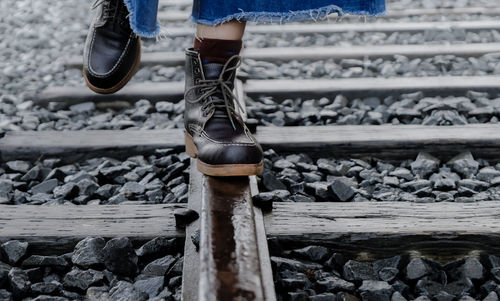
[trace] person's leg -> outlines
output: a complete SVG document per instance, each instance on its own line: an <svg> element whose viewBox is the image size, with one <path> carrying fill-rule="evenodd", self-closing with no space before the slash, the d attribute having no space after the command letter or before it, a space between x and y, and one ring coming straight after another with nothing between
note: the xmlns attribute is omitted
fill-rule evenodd
<svg viewBox="0 0 500 301"><path fill-rule="evenodd" d="M229 22L214 26L204 25L206 24L197 24L197 31L196 35L200 38L218 39L223 40L241 40L243 36L245 28L246 22L231 21Z"/></svg>
<svg viewBox="0 0 500 301"><path fill-rule="evenodd" d="M186 150L189 155L197 158L198 170L207 175L216 176L243 176L260 174L263 169L263 156L262 149L245 125L235 106L235 97L233 93L236 70L240 62L239 53L241 49L245 23L233 21L219 25L209 26L199 24L197 28L197 36L194 40L194 48L187 51L186 73L185 110Z"/></svg>

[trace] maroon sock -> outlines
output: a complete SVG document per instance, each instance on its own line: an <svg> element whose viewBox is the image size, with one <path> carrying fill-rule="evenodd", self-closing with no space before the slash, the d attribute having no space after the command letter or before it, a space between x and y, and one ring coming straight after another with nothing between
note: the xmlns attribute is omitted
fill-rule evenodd
<svg viewBox="0 0 500 301"><path fill-rule="evenodd" d="M240 53L242 46L242 40L229 40L211 39L205 38L201 39L195 38L194 41L194 50L199 53L203 63L210 63L208 62L225 64L229 58Z"/></svg>

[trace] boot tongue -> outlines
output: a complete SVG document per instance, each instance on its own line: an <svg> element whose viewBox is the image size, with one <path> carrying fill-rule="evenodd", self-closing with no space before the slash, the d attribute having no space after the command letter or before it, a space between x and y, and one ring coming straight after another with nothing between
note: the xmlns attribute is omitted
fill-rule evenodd
<svg viewBox="0 0 500 301"><path fill-rule="evenodd" d="M218 78L223 68L223 65L218 63L207 63L203 64L203 69L205 77L205 79L213 80ZM215 113L215 115L227 115L227 113L224 109L220 108L216 108ZM217 93L211 96L212 98L217 99L223 99L223 97L222 93L218 91Z"/></svg>
<svg viewBox="0 0 500 301"><path fill-rule="evenodd" d="M222 64L214 63L205 63L207 64L203 64L203 68L204 74L206 79L216 79L219 77L222 70L223 66Z"/></svg>

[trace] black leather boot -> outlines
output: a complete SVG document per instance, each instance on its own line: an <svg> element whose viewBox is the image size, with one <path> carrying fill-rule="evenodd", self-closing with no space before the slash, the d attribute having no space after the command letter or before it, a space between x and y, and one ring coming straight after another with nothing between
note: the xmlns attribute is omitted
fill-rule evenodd
<svg viewBox="0 0 500 301"><path fill-rule="evenodd" d="M94 4L92 8L97 10L89 30L84 50L84 77L89 88L97 93L106 94L113 93L124 87L138 69L140 61L141 51L141 43L140 38L131 30L128 18L128 11L123 0L97 0Z"/></svg>
<svg viewBox="0 0 500 301"><path fill-rule="evenodd" d="M252 135L244 123L234 104L236 99L233 92L236 70L240 63L240 56L232 56L225 65L214 63L202 64L199 54L191 49L186 52L185 114L184 119L186 134L186 152L193 158L197 157L197 169L204 174L212 176L238 176L259 175L263 169L263 155L261 147Z"/></svg>

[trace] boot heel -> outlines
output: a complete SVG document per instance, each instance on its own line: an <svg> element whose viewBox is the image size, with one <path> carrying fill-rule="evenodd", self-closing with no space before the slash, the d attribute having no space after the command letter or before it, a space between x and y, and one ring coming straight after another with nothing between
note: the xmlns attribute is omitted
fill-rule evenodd
<svg viewBox="0 0 500 301"><path fill-rule="evenodd" d="M186 131L185 134L185 150L188 155L193 158L196 158L196 147L194 144L193 139Z"/></svg>

